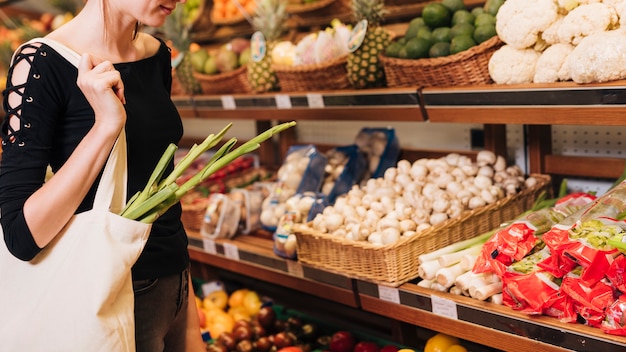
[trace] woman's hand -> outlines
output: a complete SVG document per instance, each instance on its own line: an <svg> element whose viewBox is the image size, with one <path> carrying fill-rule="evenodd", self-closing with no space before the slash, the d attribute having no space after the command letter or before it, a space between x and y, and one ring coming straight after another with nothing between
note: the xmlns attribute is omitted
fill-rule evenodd
<svg viewBox="0 0 626 352"><path fill-rule="evenodd" d="M119 131L126 121L126 114L123 104L125 104L124 87L120 74L114 67L110 61L104 61L89 54L83 54L78 67L78 73L77 84L85 96L95 113L96 124L111 124L112 127Z"/></svg>

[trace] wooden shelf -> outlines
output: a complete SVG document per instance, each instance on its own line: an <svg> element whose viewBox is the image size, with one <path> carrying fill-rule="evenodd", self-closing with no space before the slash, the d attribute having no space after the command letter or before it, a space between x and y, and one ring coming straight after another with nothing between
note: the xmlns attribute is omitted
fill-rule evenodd
<svg viewBox="0 0 626 352"><path fill-rule="evenodd" d="M239 235L236 240L203 240L199 234L192 231L188 231L190 242L189 250L192 261L212 266L237 273L281 286L290 288L351 307L359 307L353 288L353 280L343 276L326 272L300 263L296 261L282 258L274 254L271 240L253 236Z"/></svg>
<svg viewBox="0 0 626 352"><path fill-rule="evenodd" d="M190 254L193 262L218 268L305 293L405 323L450 334L475 343L511 352L524 352L535 350L550 352L573 350L582 352L613 351L626 349L626 338L605 334L599 329L579 324L567 324L546 316L533 317L517 312L507 307L464 297L422 288L411 282L404 284L398 288L391 288L333 273L275 255L272 249L272 241L268 238L240 235L231 240L202 240L197 232L190 231Z"/></svg>

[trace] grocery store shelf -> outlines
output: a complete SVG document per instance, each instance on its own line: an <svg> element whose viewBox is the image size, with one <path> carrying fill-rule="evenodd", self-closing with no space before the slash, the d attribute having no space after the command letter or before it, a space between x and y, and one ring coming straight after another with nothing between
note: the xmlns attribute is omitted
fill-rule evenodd
<svg viewBox="0 0 626 352"><path fill-rule="evenodd" d="M353 280L343 276L326 272L297 262L279 257L274 254L271 240L253 236L239 235L236 240L216 240L202 239L200 234L188 230L190 245L189 251L192 261L234 272L260 280L290 288L351 307L357 308L359 306L353 286Z"/></svg>
<svg viewBox="0 0 626 352"><path fill-rule="evenodd" d="M442 293L419 287L415 283L409 282L397 288L384 286L361 280L355 279L276 256L273 251L271 239L254 236L239 235L232 240L203 240L197 232L190 231L190 254L192 261L253 278L265 282L289 288L341 304L417 326L445 333L483 345L511 352L544 351L548 352L567 351L592 352L626 350L626 338L603 333L600 329L578 324L567 324L546 316L533 317L515 311L507 307L447 293Z"/></svg>
<svg viewBox="0 0 626 352"><path fill-rule="evenodd" d="M352 90L317 92L205 96L176 96L173 100L184 117L214 117L218 111L221 118L235 119L280 120L294 119L303 120L367 120L422 121L454 123L549 125L582 125L623 126L626 109L626 81L616 81L604 84L580 85L570 82L541 85L492 85L446 88L391 88L371 90Z"/></svg>
<svg viewBox="0 0 626 352"><path fill-rule="evenodd" d="M213 118L218 111L221 118L228 119L281 120L291 120L295 118L299 120L376 120L411 121L424 121L416 88L402 89L356 90L292 93L261 94L251 95L242 94L234 95L192 96L177 96L173 97L174 102L183 117Z"/></svg>
<svg viewBox="0 0 626 352"><path fill-rule="evenodd" d="M607 84L581 85L570 82L566 82L542 85L538 84L526 85L492 85L446 88L425 88L420 91L427 117L432 122L505 124L574 125L624 125L623 117L626 112L626 81L615 81Z"/></svg>
<svg viewBox="0 0 626 352"><path fill-rule="evenodd" d="M572 350L582 352L613 351L626 350L626 338L605 334L599 329L579 324L567 324L546 316L533 317L519 313L507 307L447 293L442 293L419 287L411 282L396 288L382 287L372 283L357 280L357 288L363 310L391 317L405 322L446 333L481 344L511 352L544 351L563 351Z"/></svg>

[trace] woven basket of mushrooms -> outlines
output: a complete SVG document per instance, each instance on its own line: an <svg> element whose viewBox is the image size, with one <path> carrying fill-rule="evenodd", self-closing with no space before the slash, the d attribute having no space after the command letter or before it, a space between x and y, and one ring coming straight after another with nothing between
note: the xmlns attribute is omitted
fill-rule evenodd
<svg viewBox="0 0 626 352"><path fill-rule="evenodd" d="M496 155L489 151L479 151L474 162L469 156L452 153L440 158L425 158L412 162L401 160L385 171L383 177L369 179L365 184L353 186L347 193L337 198L334 205L327 207L311 221L296 227L299 260L337 269L338 263L330 257L326 263L323 257L327 254L313 253L319 250L318 244L311 246L313 241L328 241L329 246L351 246L355 248L369 250L393 250L407 243L418 243L422 247L427 243L424 239L426 233L431 240L428 248L410 247L408 252L414 262L420 251L433 250L459 240L470 238L512 219L530 207L542 191L549 190L550 176L540 175L525 176L517 165L508 166L504 157ZM382 263L364 263L364 272L369 269ZM333 257L332 248L325 247L323 251ZM356 258L349 258L350 265L354 267Z"/></svg>

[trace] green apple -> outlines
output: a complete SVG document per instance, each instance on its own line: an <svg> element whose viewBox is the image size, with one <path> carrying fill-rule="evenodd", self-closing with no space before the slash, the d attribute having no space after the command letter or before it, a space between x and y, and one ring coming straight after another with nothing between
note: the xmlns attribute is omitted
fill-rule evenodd
<svg viewBox="0 0 626 352"><path fill-rule="evenodd" d="M209 55L205 61L202 72L206 74L214 74L218 73L217 61L215 56L213 55Z"/></svg>
<svg viewBox="0 0 626 352"><path fill-rule="evenodd" d="M209 56L208 52L205 50L201 49L191 53L191 63L194 70L194 71L199 72L203 72L204 70L205 63L207 59Z"/></svg>

